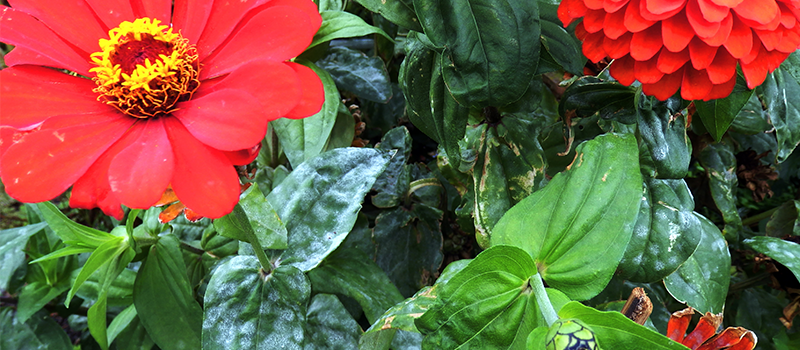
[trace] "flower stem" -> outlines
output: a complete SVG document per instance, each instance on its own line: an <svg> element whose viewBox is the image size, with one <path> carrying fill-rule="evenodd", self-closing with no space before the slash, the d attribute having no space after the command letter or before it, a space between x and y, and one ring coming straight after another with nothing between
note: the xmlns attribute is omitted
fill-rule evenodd
<svg viewBox="0 0 800 350"><path fill-rule="evenodd" d="M204 250L200 249L180 240L179 244L181 249L185 250L192 253L199 255L206 253Z"/></svg>
<svg viewBox="0 0 800 350"><path fill-rule="evenodd" d="M261 265L265 275L269 275L272 270L272 265L270 261L267 257L263 248L255 235L251 233L250 236L249 242L252 246L255 253Z"/></svg>
<svg viewBox="0 0 800 350"><path fill-rule="evenodd" d="M544 318L547 323L548 327L558 320L558 317L548 297L540 275L538 272L530 278L530 285L532 286L535 298Z"/></svg>
<svg viewBox="0 0 800 350"><path fill-rule="evenodd" d="M160 238L161 237L156 237L148 235L135 235L133 236L132 236L135 243L135 247L140 248L142 248L156 244Z"/></svg>
<svg viewBox="0 0 800 350"><path fill-rule="evenodd" d="M771 209L767 211L748 217L742 220L742 225L746 227L754 225L758 223L762 220L769 217L776 211L780 208L780 206Z"/></svg>

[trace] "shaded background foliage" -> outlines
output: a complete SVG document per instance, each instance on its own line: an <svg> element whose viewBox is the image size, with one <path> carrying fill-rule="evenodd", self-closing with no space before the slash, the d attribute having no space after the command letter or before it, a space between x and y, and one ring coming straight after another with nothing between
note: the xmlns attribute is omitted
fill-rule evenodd
<svg viewBox="0 0 800 350"><path fill-rule="evenodd" d="M532 1L318 0L324 23L311 48L296 60L318 72L325 86L326 100L321 112L307 119L272 121L258 158L241 179L252 184L233 213L220 220L191 222L181 218L163 225L157 219L160 208L131 212L126 222L117 222L98 211L66 209L66 194L51 205L22 204L0 194L0 323L4 333L0 348L83 349L275 348L336 349L401 349L449 347L466 344L496 348L534 348L527 334L542 323L538 302L529 293L531 274L541 273L548 286L547 295L557 311L572 298L600 310L617 310L634 287L644 287L655 306L648 325L663 334L670 313L689 305L703 312L724 313L724 326L743 326L758 334L758 349L792 349L800 346L799 325L791 319L800 311L800 201L800 155L794 150L800 141L800 59L795 53L759 87L749 91L740 79L731 97L709 102L693 102L674 97L662 102L613 81L602 65L587 64L571 28L563 28L556 15L557 1ZM498 243L523 248L504 252L523 267L512 271L495 256L477 254ZM515 277L492 284L463 277L479 272L506 271ZM573 305L561 310L601 325L603 317ZM471 299L488 307L472 314L456 314L454 307ZM458 326L471 319L486 327L465 338ZM81 250L63 242L69 235L98 243ZM30 263L62 248L76 254ZM548 234L531 233L546 223ZM611 249L597 248L612 239Z"/></svg>

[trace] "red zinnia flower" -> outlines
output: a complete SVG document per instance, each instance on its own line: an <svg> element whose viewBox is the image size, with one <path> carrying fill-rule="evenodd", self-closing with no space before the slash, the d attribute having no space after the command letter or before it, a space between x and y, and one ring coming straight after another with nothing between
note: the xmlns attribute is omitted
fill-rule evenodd
<svg viewBox="0 0 800 350"><path fill-rule="evenodd" d="M757 338L753 332L741 327L729 327L719 333L716 332L722 321L722 314L714 315L708 312L702 316L692 332L686 335L689 323L694 313L694 309L690 307L672 314L668 323L667 337L693 350L718 350L722 349L733 350L752 350L755 346L757 342Z"/></svg>
<svg viewBox="0 0 800 350"><path fill-rule="evenodd" d="M725 97L730 94L735 84L736 68L739 63L751 89L763 82L767 74L777 68L786 57L800 46L800 1L796 0L563 0L558 10L559 17L566 27L575 19L583 17L583 21L575 28L576 36L583 41L583 52L593 63L609 57L615 60L610 69L611 75L624 85L631 85L636 79L642 83L643 91L662 100L669 98L680 88L682 98L689 100L700 99L707 100Z"/></svg>
<svg viewBox="0 0 800 350"><path fill-rule="evenodd" d="M305 50L322 22L315 4L310 0L211 1L205 0L169 0L76 0L65 4L47 0L10 0L11 7L3 7L0 16L0 41L16 46L4 59L10 67L0 72L0 175L9 195L27 203L50 200L72 186L71 206L83 208L100 207L107 214L122 219L121 203L132 208L148 208L157 202L170 185L181 202L201 216L216 218L229 213L239 198L239 180L234 165L245 165L254 159L253 149L264 137L268 122L281 117L302 118L318 112L323 101L322 82L310 68L288 61ZM77 73L68 75L56 69Z"/></svg>

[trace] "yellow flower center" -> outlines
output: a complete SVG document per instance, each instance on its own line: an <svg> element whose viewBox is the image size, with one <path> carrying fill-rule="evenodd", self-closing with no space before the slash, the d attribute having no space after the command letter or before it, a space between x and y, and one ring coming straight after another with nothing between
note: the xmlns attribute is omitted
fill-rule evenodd
<svg viewBox="0 0 800 350"><path fill-rule="evenodd" d="M99 94L98 100L113 106L124 113L137 118L146 118L162 116L175 111L177 102L188 100L199 85L198 74L200 68L195 47L178 33L173 33L171 28L156 19L140 18L132 22L125 21L109 31L109 39L99 39L100 51L91 54L91 58L97 66L89 70L97 75L93 80L99 85L93 91Z"/></svg>

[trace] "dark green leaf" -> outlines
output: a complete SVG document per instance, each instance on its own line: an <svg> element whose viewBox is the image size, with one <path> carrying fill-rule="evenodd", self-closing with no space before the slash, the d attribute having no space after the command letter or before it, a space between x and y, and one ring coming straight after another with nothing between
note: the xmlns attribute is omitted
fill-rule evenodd
<svg viewBox="0 0 800 350"><path fill-rule="evenodd" d="M619 268L622 278L636 282L656 282L671 274L693 254L700 241L702 228L700 220L693 213L694 201L685 180L669 180L645 179L645 190L633 234Z"/></svg>
<svg viewBox="0 0 800 350"><path fill-rule="evenodd" d="M130 321L125 328L121 330L115 339L115 345L118 350L150 350L155 344L148 335L138 316L134 316ZM115 318L109 327L110 336L114 325ZM116 317L122 316L122 313Z"/></svg>
<svg viewBox="0 0 800 350"><path fill-rule="evenodd" d="M392 157L385 171L379 176L372 189L378 192L372 196L372 204L380 208L390 208L399 205L401 200L404 199L408 191L410 182L410 167L406 164L411 153L412 143L411 137L407 129L403 126L391 130L384 135L376 148L388 152L397 151Z"/></svg>
<svg viewBox="0 0 800 350"><path fill-rule="evenodd" d="M204 299L203 340L203 349L250 349L263 350L279 348L286 349L303 349L304 339L303 327L306 322L306 307L310 294L310 285L303 272L292 266L280 266L267 275L261 269L261 265L254 256L236 256L219 266L211 277Z"/></svg>
<svg viewBox="0 0 800 350"><path fill-rule="evenodd" d="M632 135L606 134L580 145L577 150L578 154L568 170L553 177L547 186L528 197L509 210L498 223L492 236L491 245L506 244L521 247L535 258L540 273L549 286L559 289L573 299L584 300L596 295L606 286L624 253L631 236L641 200L642 182L638 162L638 151L635 139Z"/></svg>
<svg viewBox="0 0 800 350"><path fill-rule="evenodd" d="M47 224L43 222L35 224L3 230L0 231L0 293L6 290L12 276L17 269L25 266L26 255L23 250L29 238L36 233L42 230Z"/></svg>
<svg viewBox="0 0 800 350"><path fill-rule="evenodd" d="M404 94L407 105L407 113L410 120L418 129L437 142L441 142L438 130L437 122L434 118L431 109L431 99L430 92L432 79L434 75L439 73L435 71L435 60L436 54L433 50L426 46L424 42L427 38L423 34L411 31L406 39L405 46L406 56L401 65L398 78L400 87Z"/></svg>
<svg viewBox="0 0 800 350"><path fill-rule="evenodd" d="M107 330L108 332L108 339L109 343L113 343L116 338L125 328L129 326L134 319L137 319L137 312L135 306L131 304L122 311L115 317L109 325Z"/></svg>
<svg viewBox="0 0 800 350"><path fill-rule="evenodd" d="M539 6L541 21L541 40L543 45L547 50L555 61L567 71L576 75L582 75L586 59L582 54L580 42L564 28L557 16L557 11L558 5L548 3L540 1Z"/></svg>
<svg viewBox="0 0 800 350"><path fill-rule="evenodd" d="M69 338L61 326L45 313L39 313L30 318L24 323L17 320L14 316L14 310L9 307L2 307L0 310L0 328L2 331L2 337L0 337L0 349L19 350L72 350L73 348Z"/></svg>
<svg viewBox="0 0 800 350"><path fill-rule="evenodd" d="M753 93L748 101L741 109L734 119L729 130L748 135L759 134L772 129L767 113L763 109L761 100L758 98L758 94Z"/></svg>
<svg viewBox="0 0 800 350"><path fill-rule="evenodd" d="M267 200L277 209L278 215L285 224L288 232L289 247L281 256L282 263L297 267L304 271L310 270L316 266L342 242L355 223L363 198L388 163L389 155L373 149L363 148L343 148L327 152L300 165L276 188L267 196Z"/></svg>
<svg viewBox="0 0 800 350"><path fill-rule="evenodd" d="M367 256L359 250L353 249L340 250L330 256L319 266L308 272L308 276L311 281L314 293L324 293L348 296L356 300L361 306L369 322L374 322L390 307L403 300L402 296L383 271Z"/></svg>
<svg viewBox="0 0 800 350"><path fill-rule="evenodd" d="M800 281L800 244L785 240L773 237L757 236L743 241L748 245L757 251L768 256L778 262L782 264L792 272L797 280Z"/></svg>
<svg viewBox="0 0 800 350"><path fill-rule="evenodd" d="M778 142L778 153L776 157L779 163L785 161L800 142L800 128L796 127L800 124L800 103L795 97L800 95L800 84L798 83L797 66L790 63L786 63L767 76L762 86L764 94L763 95L770 121L775 128L775 132ZM789 62L796 62L798 54L794 53L790 57Z"/></svg>
<svg viewBox="0 0 800 350"><path fill-rule="evenodd" d="M361 18L353 14L342 11L322 11L321 16L323 21L318 31L315 35L307 50L322 43L335 39L357 37L373 34L378 34L382 35L391 41L393 39L381 29L368 24Z"/></svg>
<svg viewBox="0 0 800 350"><path fill-rule="evenodd" d="M788 235L793 235L800 236L800 223L797 219L800 212L800 201L794 200L787 202L782 205L771 215L770 219L767 223L765 229L767 236L778 237L782 237Z"/></svg>
<svg viewBox="0 0 800 350"><path fill-rule="evenodd" d="M707 173L711 194L717 207L721 213L725 222L724 235L728 240L735 241L742 230L742 222L737 209L737 202L736 191L738 180L736 172L737 162L734 152L733 146L730 141L726 140L722 142L710 144L700 152L700 161Z"/></svg>
<svg viewBox="0 0 800 350"><path fill-rule="evenodd" d="M459 0L446 2L431 0L414 0L414 6L425 33L434 45L442 50L440 60L442 75L449 91L460 104L469 107L503 106L518 100L522 96L537 69L540 44L538 1L514 0L500 2L489 0Z"/></svg>
<svg viewBox="0 0 800 350"><path fill-rule="evenodd" d="M570 118L579 117L583 118L596 115L603 119L612 119L628 123L635 122L635 116L634 102L637 91L633 88L624 86L616 82L604 82L595 77L587 76L576 81L566 89L559 105L559 113L562 117L569 116Z"/></svg>
<svg viewBox="0 0 800 350"><path fill-rule="evenodd" d="M54 286L50 286L43 282L38 281L30 283L23 287L19 294L19 301L17 307L17 318L19 322L25 322L30 317L53 299L69 289L70 285L69 280L65 280Z"/></svg>
<svg viewBox="0 0 800 350"><path fill-rule="evenodd" d="M654 177L664 179L680 179L686 176L691 158L691 142L686 133L685 117L679 113L673 114L664 103L656 103L650 108L638 108L638 127L642 141L646 143L655 169Z"/></svg>
<svg viewBox="0 0 800 350"><path fill-rule="evenodd" d="M308 61L300 59L295 61L310 68L320 77L323 84L325 96L325 100L319 112L306 118L296 119L280 118L270 122L270 126L277 135L285 153L292 166L297 167L301 163L322 153L334 127L336 121L338 109L341 103L339 92L333 79L329 73Z"/></svg>
<svg viewBox="0 0 800 350"><path fill-rule="evenodd" d="M114 237L114 239L107 241L96 248L85 263L76 277L66 299L65 305L69 305L72 298L86 280L96 271L104 266L117 263L115 260L127 250L130 249L127 242L121 237Z"/></svg>
<svg viewBox="0 0 800 350"><path fill-rule="evenodd" d="M382 60L378 57L368 57L364 54L356 50L340 46L330 48L327 56L316 62L319 67L329 72L338 87L354 93L360 98L375 102L386 103L392 96L392 90L389 76Z"/></svg>
<svg viewBox="0 0 800 350"><path fill-rule="evenodd" d="M355 137L355 120L352 112L339 100L335 123L328 141L325 146L324 151L328 151L333 149L349 147L351 146ZM335 97L339 97L338 93Z"/></svg>
<svg viewBox="0 0 800 350"><path fill-rule="evenodd" d="M413 5L411 0L395 0L391 1L381 0L355 0L360 4L369 10L378 13L387 19L396 24L415 31L423 31L416 16Z"/></svg>
<svg viewBox="0 0 800 350"><path fill-rule="evenodd" d="M199 349L201 339L201 321L203 313L200 306L194 298L177 238L172 235L165 235L152 247L146 260L140 269L134 285L134 301L140 320L147 330L150 337L161 349Z"/></svg>
<svg viewBox="0 0 800 350"><path fill-rule="evenodd" d="M753 90L749 90L742 76L737 75L737 81L731 94L724 98L707 101L694 101L697 112L707 130L718 143L735 118L746 104L753 94Z"/></svg>
<svg viewBox="0 0 800 350"><path fill-rule="evenodd" d="M345 350L353 349L357 348L361 330L358 324L350 315L336 296L328 294L318 294L313 297L309 306L306 318L307 321L305 329L305 349L312 350L340 349Z"/></svg>
<svg viewBox="0 0 800 350"><path fill-rule="evenodd" d="M729 269L731 265L731 257L725 240L715 225L698 214L694 214L700 219L702 236L699 244L693 255L675 272L664 279L664 283L668 291L675 299L696 309L702 313L709 312L716 314L723 311L730 280Z"/></svg>
<svg viewBox="0 0 800 350"><path fill-rule="evenodd" d="M559 312L559 317L579 319L594 332L601 349L636 350L642 349L657 350L686 350L686 347L656 332L634 322L618 312L612 311L602 312L575 302L569 302Z"/></svg>

